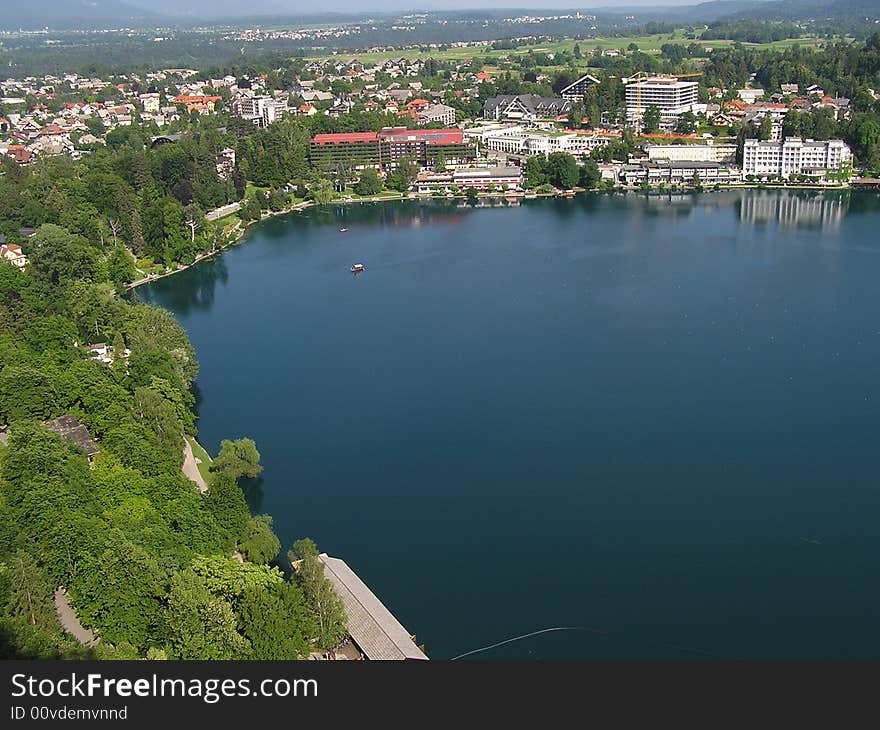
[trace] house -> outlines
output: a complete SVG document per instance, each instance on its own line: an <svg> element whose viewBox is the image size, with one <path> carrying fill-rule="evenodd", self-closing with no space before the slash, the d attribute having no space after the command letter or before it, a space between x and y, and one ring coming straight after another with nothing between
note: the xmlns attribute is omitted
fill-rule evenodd
<svg viewBox="0 0 880 730"><path fill-rule="evenodd" d="M738 97L747 104L754 104L759 99L763 97L765 93L764 89L739 89L737 92Z"/></svg>
<svg viewBox="0 0 880 730"><path fill-rule="evenodd" d="M484 106L484 118L499 120L503 118L518 119L530 121L542 118L554 118L568 113L571 107L571 100L562 98L548 98L533 94L525 94L523 95L500 95L487 100Z"/></svg>
<svg viewBox="0 0 880 730"><path fill-rule="evenodd" d="M90 435L86 427L74 415L65 415L49 421L44 424L46 428L62 437L66 441L82 449L91 460L100 450L97 445Z"/></svg>
<svg viewBox="0 0 880 730"><path fill-rule="evenodd" d="M28 261L26 257L22 252L21 247L16 244L9 243L5 243L5 236L0 235L0 260L8 262L17 268L22 269L27 265Z"/></svg>
<svg viewBox="0 0 880 730"><path fill-rule="evenodd" d="M30 163L33 157L32 153L26 149L24 145L9 145L7 152L7 156L11 158L21 165L25 165Z"/></svg>
<svg viewBox="0 0 880 730"><path fill-rule="evenodd" d="M234 149L230 148L226 148L220 152L216 160L216 170L220 179L225 180L230 179L236 167L236 153Z"/></svg>
<svg viewBox="0 0 880 730"><path fill-rule="evenodd" d="M304 116L311 116L316 115L318 111L316 107L310 103L306 103L298 106L296 111L297 115Z"/></svg>
<svg viewBox="0 0 880 730"><path fill-rule="evenodd" d="M598 79L589 74L585 74L561 90L560 96L571 101L582 101L588 88L593 85L600 83Z"/></svg>

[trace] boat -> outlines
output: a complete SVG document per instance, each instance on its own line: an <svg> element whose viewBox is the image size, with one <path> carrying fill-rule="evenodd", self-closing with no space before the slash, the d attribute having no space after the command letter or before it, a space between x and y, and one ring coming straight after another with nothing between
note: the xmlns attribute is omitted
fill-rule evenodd
<svg viewBox="0 0 880 730"><path fill-rule="evenodd" d="M365 271L365 266L361 263L357 263L351 266L351 272L356 274Z"/></svg>
<svg viewBox="0 0 880 730"><path fill-rule="evenodd" d="M340 228L339 231L340 233L344 233L348 231L348 228L344 227L342 228Z"/></svg>

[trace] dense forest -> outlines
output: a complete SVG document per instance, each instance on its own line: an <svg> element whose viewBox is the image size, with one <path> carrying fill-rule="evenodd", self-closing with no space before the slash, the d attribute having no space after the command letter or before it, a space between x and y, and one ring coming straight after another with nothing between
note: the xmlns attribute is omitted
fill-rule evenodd
<svg viewBox="0 0 880 730"><path fill-rule="evenodd" d="M257 474L259 455L252 441L224 442L203 495L181 472L184 436L195 432L191 384L199 368L185 333L167 312L121 298L107 279L106 263L82 236L47 222L34 235L27 272L0 263L0 424L7 428L8 444L0 446L0 657L57 657L222 659L235 658L289 659L305 656L312 647L335 646L345 628L339 605L331 606L329 623L316 607L315 596L327 592L322 573L301 571L293 581L272 564L281 548L267 516L251 517L237 479ZM52 596L59 585L67 590L83 624L95 630L102 640L93 648L81 646L61 632ZM92 464L83 450L44 427L47 419L70 414L81 420L100 447ZM79 344L97 339L113 343L114 361L108 365L89 358ZM295 557L314 565L317 550L308 540L295 545Z"/></svg>

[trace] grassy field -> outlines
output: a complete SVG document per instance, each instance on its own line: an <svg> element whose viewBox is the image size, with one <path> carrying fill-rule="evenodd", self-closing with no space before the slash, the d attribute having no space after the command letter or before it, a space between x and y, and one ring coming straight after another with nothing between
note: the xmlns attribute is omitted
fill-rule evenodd
<svg viewBox="0 0 880 730"><path fill-rule="evenodd" d="M687 45L697 43L704 48L711 49L734 45L732 40L711 40L705 41L686 38L679 33L644 36L594 38L576 41L572 39L551 43L528 45L508 50L492 50L489 46L479 47L460 47L445 49L432 49L426 52L416 49L374 52L341 52L307 56L312 60L322 60L332 58L346 60L357 58L367 65L377 62L395 58L405 58L410 59L430 56L438 60L457 61L481 57L488 55L495 59L511 58L527 54L531 50L536 52L557 53L566 50L573 52L574 45L578 43L584 53L597 48L606 49L614 48L624 50L631 44L635 43L641 52L658 55L663 44ZM798 39L791 39L765 44L746 44L742 45L779 50L798 44L802 47L814 47L824 41L820 38L807 37ZM582 59L585 67L588 59Z"/></svg>

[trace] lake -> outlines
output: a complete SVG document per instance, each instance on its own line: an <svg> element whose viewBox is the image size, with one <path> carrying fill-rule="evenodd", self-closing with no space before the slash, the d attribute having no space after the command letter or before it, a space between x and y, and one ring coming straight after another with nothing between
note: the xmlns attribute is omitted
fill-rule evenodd
<svg viewBox="0 0 880 730"><path fill-rule="evenodd" d="M878 447L880 332L880 197L875 193L728 191L694 195L593 195L473 207L446 200L318 207L267 221L250 231L245 243L186 271L136 290L141 299L170 309L186 329L198 353L199 441L214 454L222 438L254 437L266 472L245 488L253 511L271 514L285 554L293 540L309 535L323 550L348 562L434 658L448 658L543 629L563 627L469 655L473 658L880 658L880 489ZM351 275L354 262L364 262L365 273Z"/></svg>

